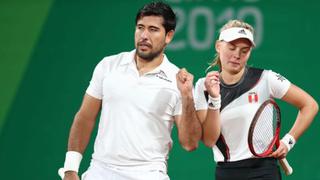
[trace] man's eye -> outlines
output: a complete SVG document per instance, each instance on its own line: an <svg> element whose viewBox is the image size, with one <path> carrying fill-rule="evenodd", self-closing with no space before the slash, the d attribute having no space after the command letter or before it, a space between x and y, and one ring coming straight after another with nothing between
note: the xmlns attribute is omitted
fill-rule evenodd
<svg viewBox="0 0 320 180"><path fill-rule="evenodd" d="M151 32L155 32L159 30L155 28L151 28L150 30Z"/></svg>
<svg viewBox="0 0 320 180"><path fill-rule="evenodd" d="M143 28L143 26L137 26L137 29L142 30Z"/></svg>

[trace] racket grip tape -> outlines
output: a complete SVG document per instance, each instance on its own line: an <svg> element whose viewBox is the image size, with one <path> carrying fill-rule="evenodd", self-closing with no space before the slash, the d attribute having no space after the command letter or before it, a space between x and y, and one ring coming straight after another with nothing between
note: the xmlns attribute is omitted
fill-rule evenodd
<svg viewBox="0 0 320 180"><path fill-rule="evenodd" d="M287 176L292 174L293 173L293 169L292 168L288 162L286 158L282 158L284 159L279 159L279 161L280 165Z"/></svg>

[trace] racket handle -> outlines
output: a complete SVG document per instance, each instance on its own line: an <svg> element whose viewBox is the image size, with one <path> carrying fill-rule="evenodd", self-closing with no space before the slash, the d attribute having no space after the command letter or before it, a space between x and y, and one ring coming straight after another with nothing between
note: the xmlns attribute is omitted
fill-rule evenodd
<svg viewBox="0 0 320 180"><path fill-rule="evenodd" d="M279 162L286 175L291 175L293 173L293 169L292 168L288 162L286 158L282 158L284 159L279 159Z"/></svg>

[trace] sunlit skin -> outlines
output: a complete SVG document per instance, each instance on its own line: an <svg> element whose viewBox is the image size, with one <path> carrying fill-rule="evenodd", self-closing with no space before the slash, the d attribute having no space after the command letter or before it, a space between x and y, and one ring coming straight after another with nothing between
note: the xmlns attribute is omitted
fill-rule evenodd
<svg viewBox="0 0 320 180"><path fill-rule="evenodd" d="M252 45L250 41L247 39L241 38L230 42L218 41L216 44L216 50L220 56L221 64L221 74L220 74L222 78L226 84L233 84L237 82L242 76L243 75L246 64L249 58L251 53Z"/></svg>
<svg viewBox="0 0 320 180"><path fill-rule="evenodd" d="M158 16L145 16L138 20L136 25L135 34L135 44L137 55L139 59L139 60L148 61L156 60L163 52L165 47L171 40L173 36L173 31L170 31L166 34L164 26L162 25L164 21L162 17Z"/></svg>
<svg viewBox="0 0 320 180"><path fill-rule="evenodd" d="M220 77L225 84L235 84L240 80L244 73L246 65L251 53L252 45L248 39L241 38L230 42L218 41L216 43L216 50L220 57L221 64L221 68ZM306 92L293 84L292 83L287 92L281 99L286 102L296 107L299 111L292 129L288 132L297 140L310 125L314 117L317 113L319 108L317 102ZM280 145L277 150L270 155L270 157L283 158L287 155L288 151L287 147L280 141ZM203 111L198 113L204 118L205 117ZM216 140L217 136L213 139ZM217 82L219 81L212 79Z"/></svg>
<svg viewBox="0 0 320 180"><path fill-rule="evenodd" d="M138 20L136 25L135 34L135 40L136 54L135 59L137 64L137 68L140 75L150 71L158 66L162 63L164 50L166 45L170 43L174 35L174 30L169 31L166 33L163 23L164 19L158 16L145 16ZM179 115L174 116L174 119L178 129L179 129L178 133L179 141L183 148L188 151L192 151L198 147L198 142L201 137L202 131L200 123L197 119L194 108L193 96L192 91L193 76L184 69L182 69L176 74L177 82L177 86L181 94L183 113Z"/></svg>
<svg viewBox="0 0 320 180"><path fill-rule="evenodd" d="M230 42L220 41L216 41L216 50L219 55L221 63L221 72L213 71L208 73L205 79L205 86L210 96L215 98L219 96L220 92L220 78L222 78L223 82L227 84L234 84L238 82L242 76L244 72L245 66L250 56L252 45L248 39L241 38ZM203 126L203 135L202 140L206 146L211 147L215 144L220 134L220 115L219 111L209 110L198 110L197 114Z"/></svg>

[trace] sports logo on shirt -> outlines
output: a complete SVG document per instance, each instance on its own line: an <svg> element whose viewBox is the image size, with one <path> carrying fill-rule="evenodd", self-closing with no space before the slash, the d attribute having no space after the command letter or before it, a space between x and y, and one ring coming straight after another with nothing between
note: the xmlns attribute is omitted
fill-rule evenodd
<svg viewBox="0 0 320 180"><path fill-rule="evenodd" d="M168 79L167 75L163 72L165 71L159 70L161 71L157 73L154 75L160 79L164 80L171 83L172 81Z"/></svg>
<svg viewBox="0 0 320 180"><path fill-rule="evenodd" d="M285 79L286 81L286 78L279 74L276 74L277 80L280 80L282 83Z"/></svg>
<svg viewBox="0 0 320 180"><path fill-rule="evenodd" d="M258 94L255 92L249 92L248 99L249 103L257 103L258 101Z"/></svg>

